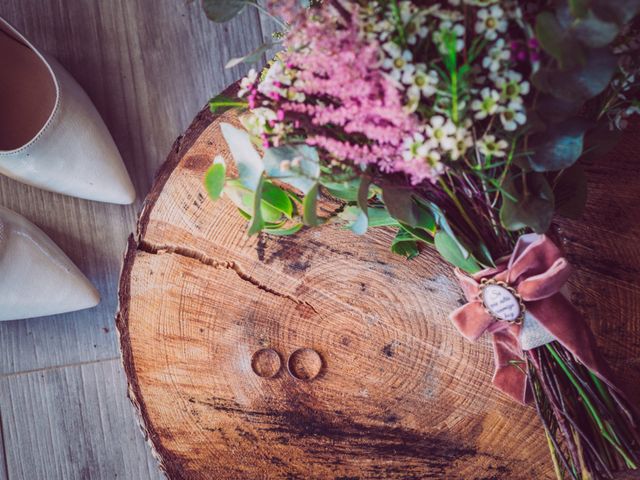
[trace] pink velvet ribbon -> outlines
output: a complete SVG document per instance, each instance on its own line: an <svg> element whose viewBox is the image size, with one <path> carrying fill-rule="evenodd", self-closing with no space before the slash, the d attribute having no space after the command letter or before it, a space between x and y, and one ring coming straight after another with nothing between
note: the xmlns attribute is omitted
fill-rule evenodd
<svg viewBox="0 0 640 480"><path fill-rule="evenodd" d="M571 274L571 267L557 246L546 235L528 234L520 237L511 256L502 260L496 268L484 270L471 277L456 269L457 276L468 303L452 312L450 318L459 331L470 341L475 341L486 332L493 335L495 370L493 382L497 388L521 403L529 403L532 393L528 386L524 354L520 341L521 325L496 319L486 310L481 297L481 282L486 279L504 282L515 290L523 301L527 312L535 317L542 326L580 361L601 379L613 388L612 375L606 363L598 353L594 336L580 314L571 303L560 291Z"/></svg>

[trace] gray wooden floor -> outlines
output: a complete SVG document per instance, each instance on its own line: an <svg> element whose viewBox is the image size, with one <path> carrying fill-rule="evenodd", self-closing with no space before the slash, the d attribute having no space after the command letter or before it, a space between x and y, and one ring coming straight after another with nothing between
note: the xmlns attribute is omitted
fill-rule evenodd
<svg viewBox="0 0 640 480"><path fill-rule="evenodd" d="M55 55L86 90L103 116L120 149L140 196L131 208L92 203L36 190L0 177L0 204L23 214L50 235L96 285L104 299L98 307L88 311L46 318L0 323L0 480L110 479L139 480L163 478L140 432L126 394L126 382L121 366L114 325L117 281L126 238L132 230L143 198L173 142L208 99L242 74L243 67L225 71L225 60L256 48L264 37L257 12L249 11L223 27L207 21L197 1L177 0L0 0L0 14L45 51Z"/></svg>

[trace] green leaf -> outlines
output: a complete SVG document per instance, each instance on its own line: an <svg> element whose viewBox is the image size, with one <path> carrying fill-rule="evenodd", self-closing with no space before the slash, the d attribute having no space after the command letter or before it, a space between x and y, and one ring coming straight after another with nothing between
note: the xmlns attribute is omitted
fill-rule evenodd
<svg viewBox="0 0 640 480"><path fill-rule="evenodd" d="M416 214L416 207L413 198L411 189L388 185L382 188L382 197L387 209L391 215L399 221L410 226L416 226L417 219Z"/></svg>
<svg viewBox="0 0 640 480"><path fill-rule="evenodd" d="M423 230L419 228L415 228L401 223L401 228L405 230L414 240L425 243L429 244L433 244L433 236L429 234Z"/></svg>
<svg viewBox="0 0 640 480"><path fill-rule="evenodd" d="M400 225L397 220L391 216L386 208L376 208L370 207L368 211L368 223L370 227L383 227L392 226L396 227Z"/></svg>
<svg viewBox="0 0 640 480"><path fill-rule="evenodd" d="M289 236L294 234L298 232L303 226L303 224L297 224L293 226L288 228L265 228L264 232L270 235L279 236Z"/></svg>
<svg viewBox="0 0 640 480"><path fill-rule="evenodd" d="M227 123L222 123L220 126L222 133L228 145L238 170L240 182L247 188L253 191L257 191L258 184L261 182L264 169L264 163L252 143L249 135L246 131L238 129Z"/></svg>
<svg viewBox="0 0 640 480"><path fill-rule="evenodd" d="M471 256L471 254L459 239L458 239L441 208L434 203L426 200L420 197L417 197L417 201L423 206L429 209L432 214L437 226L449 235L457 244L465 259ZM431 233L435 233L435 230Z"/></svg>
<svg viewBox="0 0 640 480"><path fill-rule="evenodd" d="M227 110L231 108L242 107L248 107L248 103L246 101L242 101L235 98L228 97L222 94L210 99L209 104L210 111L214 114L220 114Z"/></svg>
<svg viewBox="0 0 640 480"><path fill-rule="evenodd" d="M533 170L537 172L557 171L565 169L574 164L582 154L583 150L584 136L589 124L581 118L572 118L562 123L554 125L546 132L532 136L530 142L530 148L534 152L529 158L529 162Z"/></svg>
<svg viewBox="0 0 640 480"><path fill-rule="evenodd" d="M268 181L264 182L262 201L267 204L290 219L293 214L293 204L290 198L285 191Z"/></svg>
<svg viewBox="0 0 640 480"><path fill-rule="evenodd" d="M253 213L253 217L248 231L248 235L251 236L260 232L264 227L264 220L263 220L261 204L262 200L262 194L264 182L261 176L256 189L254 195Z"/></svg>
<svg viewBox="0 0 640 480"><path fill-rule="evenodd" d="M305 196L303 202L303 215L304 223L309 226L316 226L320 224L319 219L317 215L317 204L319 184L316 183L309 191Z"/></svg>
<svg viewBox="0 0 640 480"><path fill-rule="evenodd" d="M584 210L587 198L587 178L581 164L577 164L562 172L559 178L555 183L553 191L555 200L556 213L562 216L573 219L580 219Z"/></svg>
<svg viewBox="0 0 640 480"><path fill-rule="evenodd" d="M392 242L391 249L393 253L403 256L409 259L412 259L419 255L418 243L414 240L411 234L401 228Z"/></svg>
<svg viewBox="0 0 640 480"><path fill-rule="evenodd" d="M617 69L617 58L606 48L588 50L585 64L566 70L559 70L547 68L541 68L532 77L533 81L537 88L563 100L571 102L586 101L598 95L608 87L613 76Z"/></svg>
<svg viewBox="0 0 640 480"><path fill-rule="evenodd" d="M265 170L269 177L279 179L306 194L316 185L320 176L320 165L318 152L315 148L305 145L290 145L279 147L273 147L266 150L263 161ZM296 159L298 166L291 166L289 170L282 170L282 162L294 162Z"/></svg>
<svg viewBox="0 0 640 480"><path fill-rule="evenodd" d="M349 202L356 202L358 198L359 184L360 184L359 179L356 179L343 182L328 182L322 181L323 187L333 196L339 199Z"/></svg>
<svg viewBox="0 0 640 480"><path fill-rule="evenodd" d="M482 243L478 246L476 254L475 253L474 257L483 264L488 267L496 267L495 262L486 244Z"/></svg>
<svg viewBox="0 0 640 480"><path fill-rule="evenodd" d="M424 230L429 233L433 236L437 230L436 220L432 212L421 205L417 205L416 227Z"/></svg>
<svg viewBox="0 0 640 480"><path fill-rule="evenodd" d="M457 242L443 230L439 230L436 234L434 239L436 248L442 257L448 262L466 272L472 274L481 270L481 268L475 260L471 257L465 257L459 247Z"/></svg>
<svg viewBox="0 0 640 480"><path fill-rule="evenodd" d="M215 201L219 199L223 191L226 177L226 167L223 159L218 155L214 160L213 165L208 170L205 176L205 187L211 199Z"/></svg>
<svg viewBox="0 0 640 480"><path fill-rule="evenodd" d="M208 18L213 21L219 23L223 23L228 21L235 17L245 6L248 2L245 0L202 0L202 5Z"/></svg>
<svg viewBox="0 0 640 480"><path fill-rule="evenodd" d="M517 177L511 176L505 181L504 188L509 195L502 195L502 205L500 211L500 221L507 230L516 231L529 227L535 232L541 234L546 232L551 224L554 208L554 199L552 189L543 175L538 173L530 173L525 176L527 189L523 188L523 175Z"/></svg>
<svg viewBox="0 0 640 480"><path fill-rule="evenodd" d="M572 35L563 27L553 13L546 11L539 14L536 18L535 30L536 36L542 48L559 62L561 68L564 69L574 67L584 62L584 53L582 48Z"/></svg>
<svg viewBox="0 0 640 480"><path fill-rule="evenodd" d="M260 62L262 60L263 54L276 45L276 43L268 42L263 44L255 50L249 54L242 57L232 58L234 59L229 60L225 66L226 70L232 68L242 63L252 64Z"/></svg>

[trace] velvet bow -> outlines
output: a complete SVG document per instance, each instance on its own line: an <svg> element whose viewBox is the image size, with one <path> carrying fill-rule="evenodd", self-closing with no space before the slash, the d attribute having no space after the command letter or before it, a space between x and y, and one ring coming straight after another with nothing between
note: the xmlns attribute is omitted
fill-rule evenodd
<svg viewBox="0 0 640 480"><path fill-rule="evenodd" d="M468 303L452 312L450 318L459 331L470 341L475 341L486 332L491 333L493 338L495 369L493 383L499 389L521 403L528 403L531 399L531 392L528 386L524 354L520 336L523 325L498 319L492 315L483 303L482 294L482 282L489 280L506 284L515 291L524 305L526 313L524 318L525 328L544 328L549 339L559 341L586 366L612 387L611 375L606 364L597 352L594 336L577 310L560 291L571 274L571 267L557 246L546 235L528 234L520 237L511 256L502 260L496 268L484 270L472 276L455 271Z"/></svg>

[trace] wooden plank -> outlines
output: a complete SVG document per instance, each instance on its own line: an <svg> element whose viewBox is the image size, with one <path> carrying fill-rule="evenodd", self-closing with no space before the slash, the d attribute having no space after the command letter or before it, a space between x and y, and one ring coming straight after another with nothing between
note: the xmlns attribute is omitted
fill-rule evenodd
<svg viewBox="0 0 640 480"><path fill-rule="evenodd" d="M0 480L8 480L8 472L6 456L5 451L3 434L2 425L2 410L0 407Z"/></svg>
<svg viewBox="0 0 640 480"><path fill-rule="evenodd" d="M58 58L87 91L101 113L114 136L137 188L139 199L135 206L125 207L98 204L53 194L22 185L5 178L0 178L0 204L19 212L43 228L79 266L99 289L103 299L101 305L92 310L49 318L0 323L0 374L32 370L65 364L116 358L119 354L114 333L113 316L116 309L116 286L126 237L133 228L136 214L159 165L165 158L175 137L183 130L209 97L240 76L247 66L225 71L224 66L228 58L250 51L262 43L257 11L248 10L230 24L218 25L208 21L197 2L158 0L153 2L153 15L149 11L149 2L145 0L84 1L62 0L3 0L0 13L42 49Z"/></svg>
<svg viewBox="0 0 640 480"><path fill-rule="evenodd" d="M64 367L0 377L0 404L3 410L3 427L7 457L8 477L12 480L54 480L119 479L154 480L163 478L137 424L133 409L126 396L126 384L119 361L104 361L95 363Z"/></svg>

